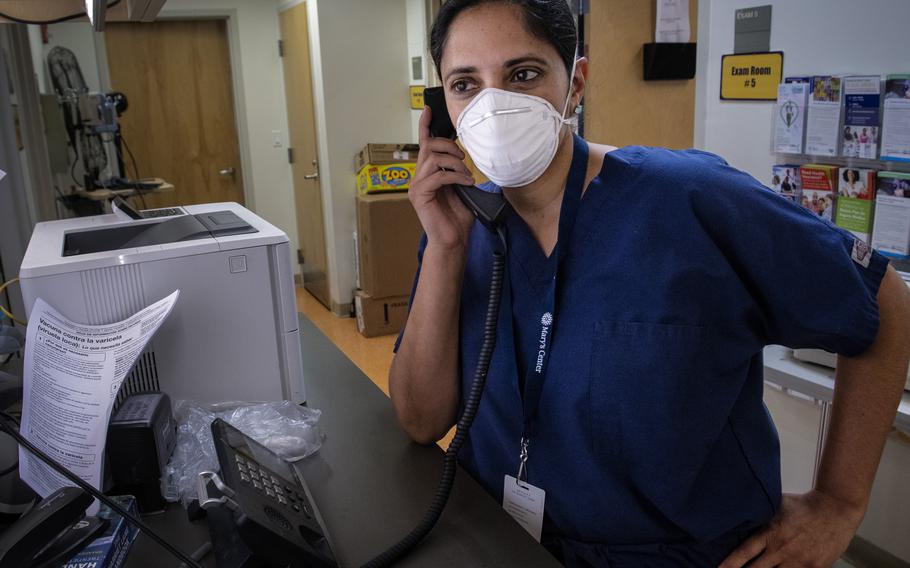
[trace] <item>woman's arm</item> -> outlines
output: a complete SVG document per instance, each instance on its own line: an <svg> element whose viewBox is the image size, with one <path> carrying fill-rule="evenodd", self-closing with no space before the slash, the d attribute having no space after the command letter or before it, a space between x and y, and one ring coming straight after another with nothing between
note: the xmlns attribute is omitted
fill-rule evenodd
<svg viewBox="0 0 910 568"><path fill-rule="evenodd" d="M459 397L458 359L459 349L458 321L460 296L470 232L475 217L459 200L450 184L474 185L473 177L463 162L465 155L453 140L431 137L429 130L431 111L427 106L422 114L419 125L420 145L415 175L409 189L409 198L426 233L427 245L424 251L417 286L411 304L405 332L390 370L389 380L391 397L399 422L412 439L419 443L432 443L443 437L455 422Z"/></svg>
<svg viewBox="0 0 910 568"><path fill-rule="evenodd" d="M910 291L895 270L889 267L883 279L877 296L880 316L879 330L875 340L867 351L855 358L838 357L832 415L815 489L805 495L785 496L780 511L768 527L749 539L722 564L721 568L739 568L748 562L750 568L781 566L831 566L847 548L866 511L872 485L887 436L890 432L906 379L910 348Z"/></svg>
<svg viewBox="0 0 910 568"><path fill-rule="evenodd" d="M459 347L458 316L461 286L465 263L465 252L438 249L430 243L425 250L420 275L408 318L406 330L390 371L390 395L400 423L411 438L419 443L430 444L443 437L455 422L459 397L458 361Z"/></svg>

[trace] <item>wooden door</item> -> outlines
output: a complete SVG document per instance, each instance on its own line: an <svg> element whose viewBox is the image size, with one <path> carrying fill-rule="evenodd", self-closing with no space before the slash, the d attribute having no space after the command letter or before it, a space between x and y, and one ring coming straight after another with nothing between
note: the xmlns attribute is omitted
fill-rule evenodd
<svg viewBox="0 0 910 568"><path fill-rule="evenodd" d="M230 61L225 20L187 20L146 23L111 23L106 27L105 36L112 88L126 94L129 106L121 118L123 138L135 157L140 177L161 177L175 186L174 192L145 196L149 208L155 207L228 201L244 203ZM136 176L128 152L124 149L124 163L131 178Z"/></svg>
<svg viewBox="0 0 910 568"><path fill-rule="evenodd" d="M328 283L327 260L324 229L323 208L318 172L317 151L306 3L301 3L281 13L280 21L283 55L283 65L288 114L290 147L292 155L292 167L300 254L304 287L322 303L331 309Z"/></svg>
<svg viewBox="0 0 910 568"><path fill-rule="evenodd" d="M642 44L654 41L655 3L638 0L599 0L591 3L587 29L589 72L585 102L585 136L591 141L619 146L636 145L661 146L680 149L692 147L694 137L695 79L685 80L643 81ZM697 0L690 0L689 5L691 32L691 42L697 39Z"/></svg>

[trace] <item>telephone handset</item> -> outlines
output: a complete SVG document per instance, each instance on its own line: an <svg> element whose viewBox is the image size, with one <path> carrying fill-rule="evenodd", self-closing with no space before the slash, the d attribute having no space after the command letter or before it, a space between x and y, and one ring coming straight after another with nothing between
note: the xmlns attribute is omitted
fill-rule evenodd
<svg viewBox="0 0 910 568"><path fill-rule="evenodd" d="M501 223L505 207L505 202L501 194L485 191L474 186L466 186L455 184L453 186L460 199L483 225L495 233ZM431 110L430 134L434 137L440 137L452 139L456 138L456 130L448 114L443 87L433 87L424 89L424 97L425 103Z"/></svg>

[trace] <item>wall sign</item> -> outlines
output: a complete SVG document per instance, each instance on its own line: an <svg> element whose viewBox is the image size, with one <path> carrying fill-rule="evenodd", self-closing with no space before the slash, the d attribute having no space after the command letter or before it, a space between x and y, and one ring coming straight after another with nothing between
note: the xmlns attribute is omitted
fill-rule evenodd
<svg viewBox="0 0 910 568"><path fill-rule="evenodd" d="M747 53L766 52L770 51L770 40L772 5L767 5L735 10L734 43L734 54Z"/></svg>
<svg viewBox="0 0 910 568"><path fill-rule="evenodd" d="M424 90L426 87L422 85L414 85L409 87L410 108L414 110L423 110L425 105L424 100Z"/></svg>
<svg viewBox="0 0 910 568"><path fill-rule="evenodd" d="M764 53L740 54L730 54L722 56L722 61L720 98L724 100L763 100L776 101L778 84L782 82L783 52L768 52Z"/></svg>

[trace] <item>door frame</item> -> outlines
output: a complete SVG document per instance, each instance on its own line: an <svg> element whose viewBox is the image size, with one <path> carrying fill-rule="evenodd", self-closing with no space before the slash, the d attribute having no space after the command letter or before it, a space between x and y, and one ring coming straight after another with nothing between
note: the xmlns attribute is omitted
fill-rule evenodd
<svg viewBox="0 0 910 568"><path fill-rule="evenodd" d="M217 20L225 20L227 36L233 98L235 125L237 131L242 184L245 207L255 211L255 200L252 188L252 163L248 125L243 87L241 58L239 54L240 38L237 10L228 8L222 9L195 8L181 9L168 9L166 5L157 16L156 21ZM103 34L99 33L96 42L96 51L98 56L99 74L102 85L109 89L111 85L106 49Z"/></svg>
<svg viewBox="0 0 910 568"><path fill-rule="evenodd" d="M329 287L330 311L340 317L350 317L353 309L353 298L339 288L338 275L342 272L337 251L340 247L351 246L351 236L345 220L338 220L337 225L344 225L346 234L340 238L337 233L334 196L332 192L332 175L328 147L328 129L325 108L325 89L324 85L318 11L318 0L281 0L278 5L278 14L302 3L306 2L308 22L310 57L317 153L320 170L320 188L323 210L323 219ZM342 304L338 299L345 299L350 296L350 301Z"/></svg>

